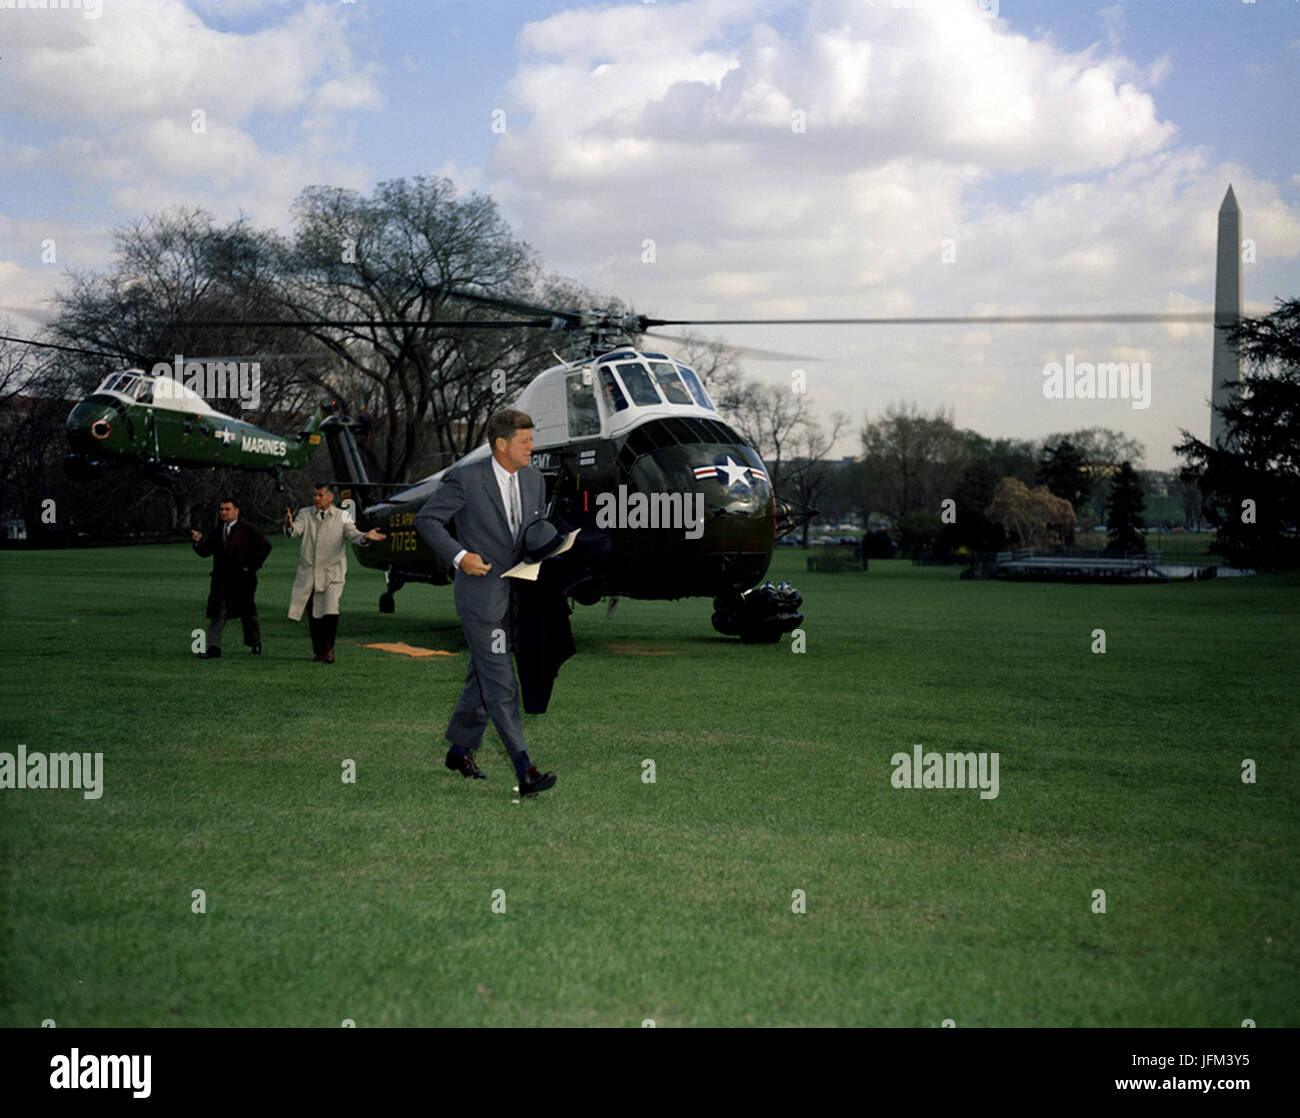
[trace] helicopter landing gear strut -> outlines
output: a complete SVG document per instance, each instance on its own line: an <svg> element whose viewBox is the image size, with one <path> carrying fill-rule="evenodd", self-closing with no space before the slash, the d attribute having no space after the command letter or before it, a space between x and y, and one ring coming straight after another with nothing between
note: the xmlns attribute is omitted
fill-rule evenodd
<svg viewBox="0 0 1300 1118"><path fill-rule="evenodd" d="M390 570L385 571L386 591L379 596L379 611L384 614L391 614L395 612L395 603L394 596L395 592L405 585L404 581Z"/></svg>
<svg viewBox="0 0 1300 1118"><path fill-rule="evenodd" d="M725 635L739 636L743 643L775 643L785 634L803 624L803 614L799 610L803 598L794 587L784 581L775 585L770 581L739 594L715 598L712 622L716 630Z"/></svg>

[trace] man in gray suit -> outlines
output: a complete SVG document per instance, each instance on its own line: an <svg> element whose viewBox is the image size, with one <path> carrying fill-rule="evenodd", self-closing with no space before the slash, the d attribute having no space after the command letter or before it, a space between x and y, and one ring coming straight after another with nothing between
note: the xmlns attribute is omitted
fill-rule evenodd
<svg viewBox="0 0 1300 1118"><path fill-rule="evenodd" d="M455 569L454 596L470 653L466 681L444 736L452 744L444 763L467 778L486 779L473 759L489 720L495 725L518 776L520 794L528 797L551 787L557 778L553 772L541 773L532 763L524 743L517 682L510 656L514 635L514 581L501 575L524 558L523 536L530 523L544 518L545 484L540 472L530 466L533 420L525 413L508 409L490 416L486 431L490 454L474 453L448 470L437 489L416 517L415 528L427 545ZM448 529L454 518L455 538Z"/></svg>

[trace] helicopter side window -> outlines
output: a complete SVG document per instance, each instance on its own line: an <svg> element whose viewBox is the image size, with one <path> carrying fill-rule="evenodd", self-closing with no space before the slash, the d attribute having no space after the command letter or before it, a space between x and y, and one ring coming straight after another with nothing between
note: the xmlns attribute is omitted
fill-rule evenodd
<svg viewBox="0 0 1300 1118"><path fill-rule="evenodd" d="M641 406L654 406L663 402L649 373L642 364L629 362L618 364L618 372L634 404Z"/></svg>
<svg viewBox="0 0 1300 1118"><path fill-rule="evenodd" d="M697 403L708 410L717 411L698 377L691 369L685 366L677 366L679 372L686 383Z"/></svg>
<svg viewBox="0 0 1300 1118"><path fill-rule="evenodd" d="M680 379L674 366L665 361L656 361L651 363L652 374L656 380L668 403L690 405L693 401Z"/></svg>
<svg viewBox="0 0 1300 1118"><path fill-rule="evenodd" d="M619 411L625 410L629 405L623 391L609 366L602 366L599 371L602 393L607 412L611 415Z"/></svg>
<svg viewBox="0 0 1300 1118"><path fill-rule="evenodd" d="M586 437L600 434L600 419L589 369L568 374L566 378L566 391L569 437L574 438Z"/></svg>

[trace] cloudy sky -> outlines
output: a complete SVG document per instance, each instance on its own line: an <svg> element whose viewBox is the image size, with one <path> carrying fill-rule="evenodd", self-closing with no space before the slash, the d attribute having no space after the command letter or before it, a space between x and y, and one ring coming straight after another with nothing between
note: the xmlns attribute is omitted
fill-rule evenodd
<svg viewBox="0 0 1300 1118"><path fill-rule="evenodd" d="M40 10L36 0L0 0L0 309L30 331L67 270L105 266L113 227L174 204L200 204L224 221L240 213L287 230L292 199L312 183L368 189L384 179L436 173L491 196L548 267L660 317L733 318L1195 310L1212 305L1217 206L1232 183L1254 261L1242 265L1247 313L1300 293L1300 4L1295 0L1135 0L1109 4L1075 0L663 0L625 3L206 0L75 0L73 10ZM1144 441L1149 467L1169 468L1180 426L1208 435L1211 327L1168 325L920 327L719 327L711 332L735 343L807 354L807 387L818 410L875 416L892 400L951 409L958 424L992 436L1032 437L1086 426L1109 425ZM1150 363L1152 401L1045 399L1043 368L1066 358ZM790 365L749 363L753 377L789 385ZM41 261L45 240L55 240L56 261Z"/></svg>

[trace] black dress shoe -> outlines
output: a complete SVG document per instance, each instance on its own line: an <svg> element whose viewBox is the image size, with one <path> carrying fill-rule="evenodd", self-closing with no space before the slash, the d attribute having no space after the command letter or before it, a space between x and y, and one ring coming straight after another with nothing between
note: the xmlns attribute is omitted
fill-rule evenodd
<svg viewBox="0 0 1300 1118"><path fill-rule="evenodd" d="M555 772L540 773L537 768L534 766L529 768L519 782L519 791L521 796L531 796L552 787L556 781L556 776Z"/></svg>
<svg viewBox="0 0 1300 1118"><path fill-rule="evenodd" d="M449 751L444 762L445 766L454 771L460 772L463 777L475 779L486 779L486 775L479 769L471 753L458 756Z"/></svg>
<svg viewBox="0 0 1300 1118"><path fill-rule="evenodd" d="M251 646L251 655L262 655L262 648L261 643Z"/></svg>
<svg viewBox="0 0 1300 1118"><path fill-rule="evenodd" d="M199 658L220 658L222 654L221 649L218 647L198 653Z"/></svg>

